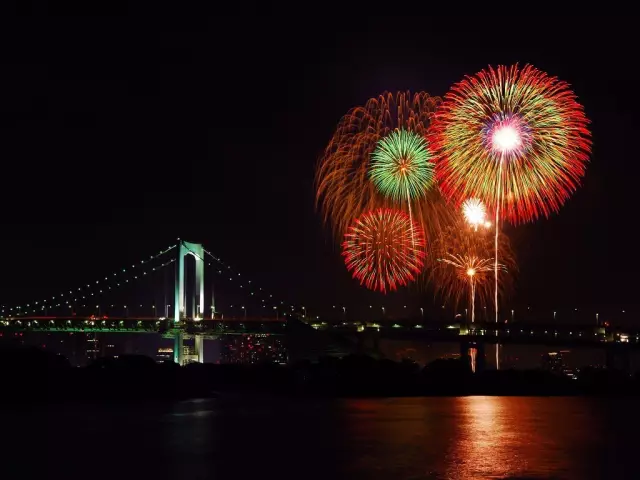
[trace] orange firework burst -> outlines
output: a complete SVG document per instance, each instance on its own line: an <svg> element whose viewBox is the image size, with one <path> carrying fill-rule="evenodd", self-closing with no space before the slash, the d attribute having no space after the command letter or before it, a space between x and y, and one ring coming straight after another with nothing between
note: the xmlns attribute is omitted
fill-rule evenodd
<svg viewBox="0 0 640 480"><path fill-rule="evenodd" d="M461 218L455 224L444 229L434 241L433 249L434 255L433 267L429 272L429 279L438 294L448 301L452 301L456 306L469 292L470 307L473 312L475 302L486 306L491 296L493 283L494 257L492 234L488 229L476 229ZM517 268L514 254L507 236L503 234L500 238L499 251L499 267L501 271L499 288L505 293L511 288L514 274Z"/></svg>
<svg viewBox="0 0 640 480"><path fill-rule="evenodd" d="M437 231L440 224L448 218L449 210L445 208L439 192L431 179L432 164L425 135L439 100L424 93L399 92L395 94L387 93L371 99L362 107L353 108L341 120L319 163L316 174L316 201L321 210L325 223L329 224L338 239L342 239L353 220L364 213L380 208L392 208L406 212L426 231ZM395 167L407 164L410 168L398 170L415 174L410 178L394 178ZM407 158L395 158L406 153Z"/></svg>
<svg viewBox="0 0 640 480"><path fill-rule="evenodd" d="M424 265L424 256L425 238L421 227L412 222L406 213L389 209L380 209L364 214L355 221L346 234L343 244L343 253L348 270L368 288L385 293L389 290L396 290L398 286L404 286L413 281Z"/></svg>

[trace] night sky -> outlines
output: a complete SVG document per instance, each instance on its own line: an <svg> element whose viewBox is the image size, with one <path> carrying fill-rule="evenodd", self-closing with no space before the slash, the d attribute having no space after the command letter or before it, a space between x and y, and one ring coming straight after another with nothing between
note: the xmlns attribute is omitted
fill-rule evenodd
<svg viewBox="0 0 640 480"><path fill-rule="evenodd" d="M623 308L631 322L637 314L637 203L639 107L635 77L637 28L634 20L570 19L519 21L490 19L361 19L357 22L299 22L282 18L202 18L184 22L134 19L126 16L107 19L24 17L12 23L1 59L3 89L0 105L0 153L3 163L3 219L0 300L6 306L27 302L78 286L155 253L181 238L203 244L241 272L286 301L307 307L312 314L329 315L332 305L346 305L353 316L384 305L392 315L405 305L440 308L430 291L407 290L385 296L368 292L351 279L314 206L313 177L317 160L343 113L384 91L411 90L443 95L451 84L491 64L529 63L570 83L592 122L593 154L582 186L559 213L550 219L507 230L514 243L520 266L513 306L520 312L528 306L549 318L552 309L569 312L578 307L589 319L598 310L618 321ZM220 281L218 303L224 306L226 286ZM139 295L148 301L148 288Z"/></svg>

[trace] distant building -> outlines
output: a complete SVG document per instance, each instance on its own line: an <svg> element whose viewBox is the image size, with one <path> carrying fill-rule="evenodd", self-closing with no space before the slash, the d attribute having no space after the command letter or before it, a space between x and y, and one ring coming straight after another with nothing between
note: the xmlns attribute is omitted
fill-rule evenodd
<svg viewBox="0 0 640 480"><path fill-rule="evenodd" d="M113 343L108 343L106 340L102 345L102 356L107 357L117 357L116 345Z"/></svg>
<svg viewBox="0 0 640 480"><path fill-rule="evenodd" d="M228 364L249 364L267 363L286 364L288 357L283 338L266 334L250 334L252 335L229 336L222 337L221 342L220 362Z"/></svg>
<svg viewBox="0 0 640 480"><path fill-rule="evenodd" d="M173 361L174 355L174 351L172 347L160 347L157 351L156 357L156 361L160 363L163 363L169 361Z"/></svg>
<svg viewBox="0 0 640 480"><path fill-rule="evenodd" d="M91 363L91 362L99 357L101 357L100 344L97 333L86 333L86 357L87 363Z"/></svg>
<svg viewBox="0 0 640 480"><path fill-rule="evenodd" d="M558 351L556 352L548 352L542 356L541 367L543 370L552 372L561 375L565 375L570 377L574 377L575 373L566 363L566 357L571 351Z"/></svg>

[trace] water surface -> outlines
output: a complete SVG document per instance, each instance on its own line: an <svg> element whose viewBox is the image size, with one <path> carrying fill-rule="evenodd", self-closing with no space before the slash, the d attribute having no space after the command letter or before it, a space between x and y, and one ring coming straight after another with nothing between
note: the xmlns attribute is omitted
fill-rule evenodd
<svg viewBox="0 0 640 480"><path fill-rule="evenodd" d="M544 478L573 479L617 478L640 478L640 464L635 445L640 420L636 420L636 399L488 397L320 400L297 400L256 396L230 396L215 400L194 401L165 405L55 407L34 409L2 409L2 478L121 479L281 479L394 479Z"/></svg>

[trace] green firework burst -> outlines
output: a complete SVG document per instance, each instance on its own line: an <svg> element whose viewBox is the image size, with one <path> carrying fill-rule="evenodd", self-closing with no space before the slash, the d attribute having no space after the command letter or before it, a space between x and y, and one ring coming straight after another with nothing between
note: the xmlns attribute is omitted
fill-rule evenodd
<svg viewBox="0 0 640 480"><path fill-rule="evenodd" d="M387 137L381 139L371 157L370 176L373 183L381 193L395 201L403 201L417 198L423 196L432 186L434 182L434 167L426 140L421 135L401 129L392 131Z"/></svg>

